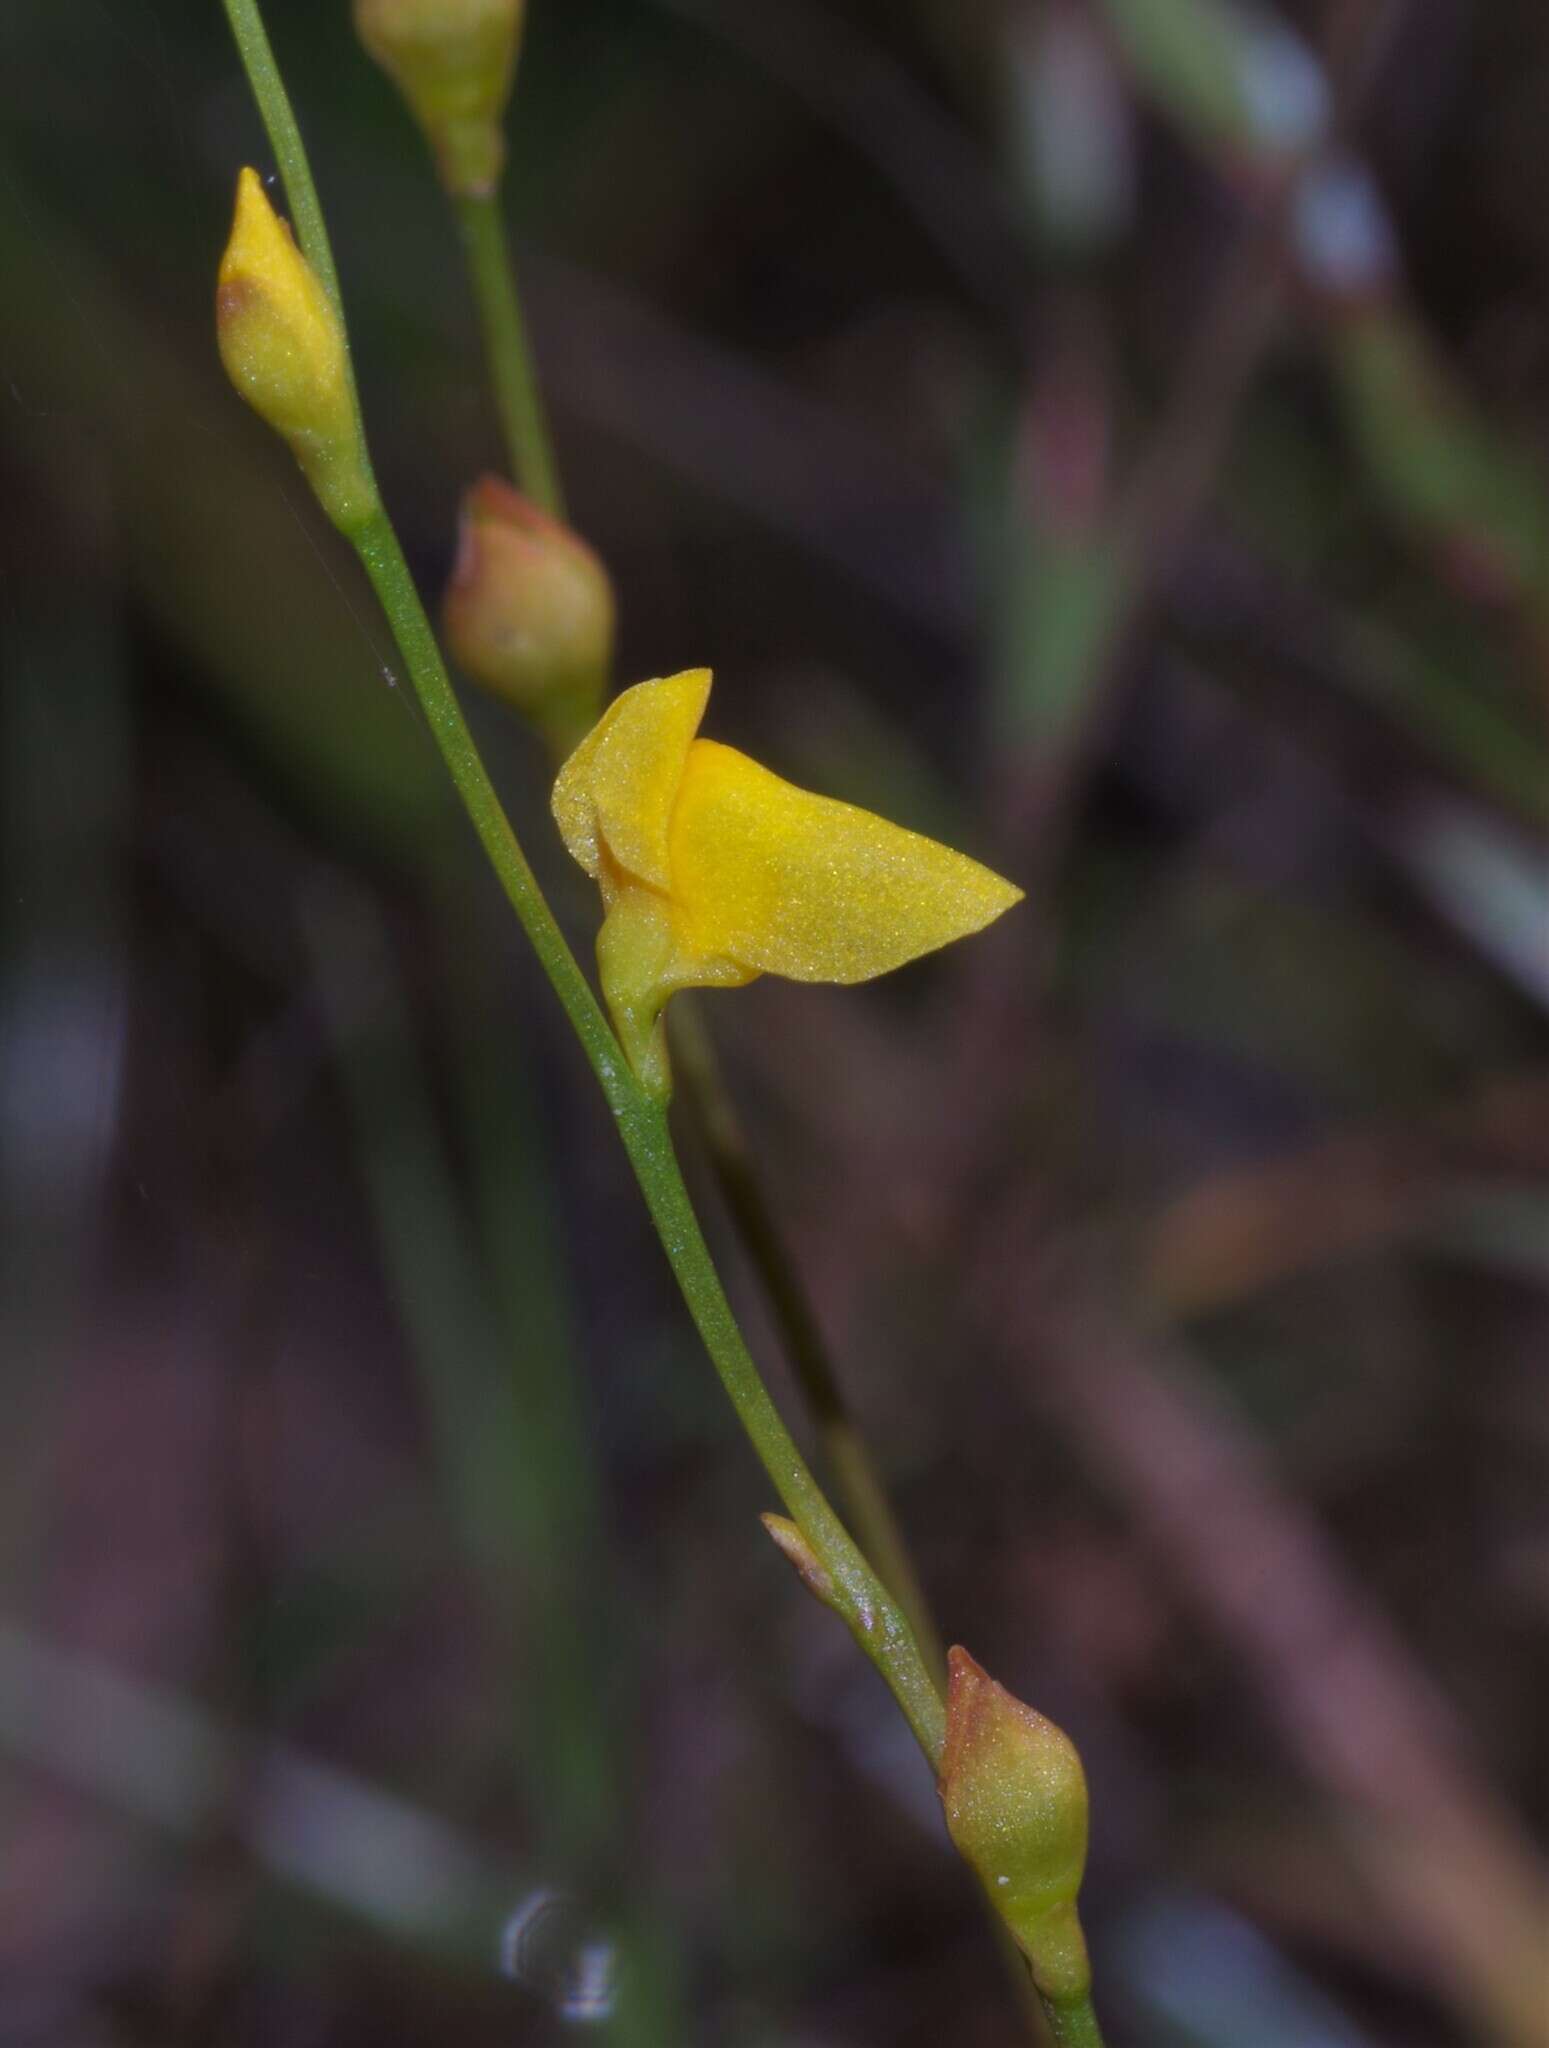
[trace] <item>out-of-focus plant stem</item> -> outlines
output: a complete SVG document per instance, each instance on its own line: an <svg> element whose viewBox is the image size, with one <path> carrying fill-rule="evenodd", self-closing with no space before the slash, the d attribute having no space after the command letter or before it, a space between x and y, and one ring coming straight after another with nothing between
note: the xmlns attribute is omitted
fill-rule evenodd
<svg viewBox="0 0 1549 2048"><path fill-rule="evenodd" d="M527 496L553 517L564 518L564 500L539 382L536 374L497 193L460 196L454 202L482 332L489 376L516 479Z"/></svg>

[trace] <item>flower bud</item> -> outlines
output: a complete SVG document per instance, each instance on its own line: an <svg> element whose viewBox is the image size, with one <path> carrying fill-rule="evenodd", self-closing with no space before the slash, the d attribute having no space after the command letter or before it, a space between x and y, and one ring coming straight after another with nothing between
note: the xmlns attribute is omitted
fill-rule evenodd
<svg viewBox="0 0 1549 2048"><path fill-rule="evenodd" d="M1058 1727L996 1683L963 1648L950 1650L947 1731L939 1787L951 1840L982 1882L992 1904L1027 1957L1040 1992L1055 2003L1084 1998L1090 1986L1090 1967L1075 1904L1088 1850L1088 1798L1083 1768L1073 1743Z"/></svg>
<svg viewBox="0 0 1549 2048"><path fill-rule="evenodd" d="M362 43L398 86L435 153L442 183L454 196L483 197L494 191L504 160L503 115L511 90L525 0L354 0L355 25Z"/></svg>
<svg viewBox="0 0 1549 2048"><path fill-rule="evenodd" d="M287 224L275 213L256 171L246 167L239 176L233 227L219 268L216 306L218 346L225 368L238 393L286 440L328 516L347 533L356 529L379 507L355 407L342 320L321 282L296 245Z"/></svg>
<svg viewBox="0 0 1549 2048"><path fill-rule="evenodd" d="M545 514L498 477L486 476L466 493L461 507L459 552L443 605L447 642L457 662L470 677L538 723L559 758L567 756L598 716L611 664L615 605L607 572L594 552L569 528Z"/></svg>

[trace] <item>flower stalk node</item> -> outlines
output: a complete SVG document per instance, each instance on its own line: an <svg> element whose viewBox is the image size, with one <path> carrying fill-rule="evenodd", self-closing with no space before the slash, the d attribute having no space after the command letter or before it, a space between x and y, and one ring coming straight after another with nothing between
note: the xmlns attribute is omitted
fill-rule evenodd
<svg viewBox="0 0 1549 2048"><path fill-rule="evenodd" d="M767 1532L810 1592L824 1605L839 1611L838 1595L831 1576L794 1521L774 1513L763 1513L761 1520Z"/></svg>

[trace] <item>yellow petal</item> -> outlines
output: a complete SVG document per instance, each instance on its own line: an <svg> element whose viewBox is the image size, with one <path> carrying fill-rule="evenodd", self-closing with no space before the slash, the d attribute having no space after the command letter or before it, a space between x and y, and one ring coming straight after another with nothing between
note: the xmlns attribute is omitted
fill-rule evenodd
<svg viewBox="0 0 1549 2048"><path fill-rule="evenodd" d="M982 928L1019 900L1023 892L968 857L856 807L800 790L731 748L697 739L689 749L671 829L672 898L683 943L702 958L723 958L799 981L858 983Z"/></svg>
<svg viewBox="0 0 1549 2048"><path fill-rule="evenodd" d="M599 876L604 846L618 866L662 891L670 890L669 828L684 768L711 689L711 671L698 669L636 685L615 699L594 729L569 758L554 785L551 808L568 851L590 875Z"/></svg>

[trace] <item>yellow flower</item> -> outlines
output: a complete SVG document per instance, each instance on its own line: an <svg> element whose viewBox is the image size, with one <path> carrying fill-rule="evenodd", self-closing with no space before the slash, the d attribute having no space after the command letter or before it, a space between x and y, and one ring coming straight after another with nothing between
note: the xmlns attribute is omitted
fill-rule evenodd
<svg viewBox="0 0 1549 2048"><path fill-rule="evenodd" d="M568 850L601 887L607 912L597 946L602 985L625 1051L647 1087L664 1096L669 1084L659 1016L670 995L684 987L738 986L767 971L799 981L853 983L872 978L983 927L1019 900L1023 892L965 856L856 807L798 789L730 747L697 737L712 682L708 669L638 684L620 695L567 762L553 789L553 812Z"/></svg>

